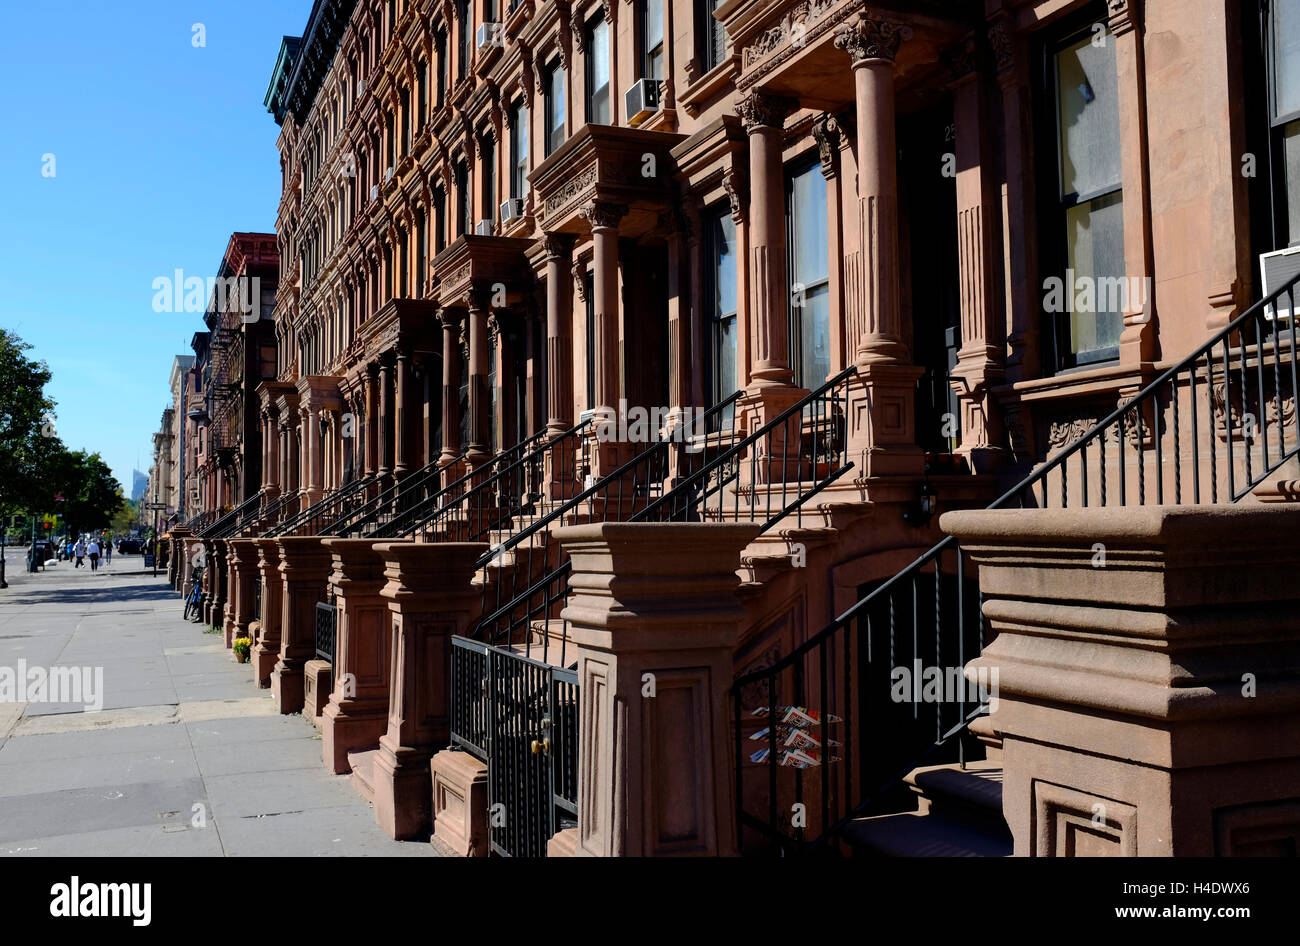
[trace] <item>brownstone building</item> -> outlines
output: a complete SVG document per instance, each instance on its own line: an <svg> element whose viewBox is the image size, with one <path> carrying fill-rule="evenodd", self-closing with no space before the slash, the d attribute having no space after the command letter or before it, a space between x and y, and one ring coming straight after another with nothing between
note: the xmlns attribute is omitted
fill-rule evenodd
<svg viewBox="0 0 1300 946"><path fill-rule="evenodd" d="M1294 836L1295 819L1268 806L1296 795L1298 748L1283 703L1240 703L1215 687L1241 670L1221 605L1244 608L1259 639L1295 640L1282 600L1250 583L1216 592L1193 563L1260 547L1291 512L1257 505L1293 495L1278 473L1297 450L1290 254L1300 193L1289 158L1300 91L1300 9L1250 0L894 0L319 2L300 38L285 38L265 102L282 129L274 369L258 387L263 503L280 496L278 511L229 538L226 634L253 634L255 674L287 712L305 711L322 729L325 765L351 774L389 832L464 853L721 854L767 847L917 853L1081 853L1236 853ZM1277 738L1248 758L1203 747L1255 726ZM1197 665L1169 628L1189 619L1210 627ZM1271 788L1242 777L1246 761L1272 768ZM215 499L252 496L217 477Z"/></svg>

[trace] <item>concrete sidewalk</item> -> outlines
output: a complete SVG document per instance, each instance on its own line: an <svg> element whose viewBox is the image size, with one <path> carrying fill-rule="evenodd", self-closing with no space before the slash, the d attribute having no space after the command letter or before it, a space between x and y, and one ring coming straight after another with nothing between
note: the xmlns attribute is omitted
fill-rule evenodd
<svg viewBox="0 0 1300 946"><path fill-rule="evenodd" d="M86 713L80 703L6 702L0 693L0 855L149 855L153 856L324 855L434 856L431 844L391 842L376 825L371 808L351 789L346 776L331 776L322 765L320 736L306 718L277 714L267 691L254 686L250 665L238 665L219 637L181 620L182 603L164 580L140 573L140 557L117 557L97 574L62 562L36 574L10 575L11 588L0 592L0 675L17 666L103 668L103 710Z"/></svg>

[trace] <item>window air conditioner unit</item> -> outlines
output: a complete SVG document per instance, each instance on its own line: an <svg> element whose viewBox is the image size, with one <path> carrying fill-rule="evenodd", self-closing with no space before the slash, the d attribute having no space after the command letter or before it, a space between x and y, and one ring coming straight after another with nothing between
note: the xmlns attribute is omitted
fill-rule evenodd
<svg viewBox="0 0 1300 946"><path fill-rule="evenodd" d="M372 201L377 199L379 191L379 186L376 184L371 186L370 193L370 200Z"/></svg>
<svg viewBox="0 0 1300 946"><path fill-rule="evenodd" d="M492 219L482 219L476 224L475 233L480 236L492 236L494 225Z"/></svg>
<svg viewBox="0 0 1300 946"><path fill-rule="evenodd" d="M503 46L503 24L489 21L481 24L478 28L476 36L476 50L481 51L494 46Z"/></svg>
<svg viewBox="0 0 1300 946"><path fill-rule="evenodd" d="M520 198L512 198L503 202L500 206L500 216L503 222L508 221L523 215L524 200Z"/></svg>
<svg viewBox="0 0 1300 946"><path fill-rule="evenodd" d="M392 179L394 171L394 169L391 165L386 168L384 179L386 183Z"/></svg>
<svg viewBox="0 0 1300 946"><path fill-rule="evenodd" d="M659 80L646 78L635 83L625 94L625 104L628 117L628 125L637 126L651 116L659 107Z"/></svg>
<svg viewBox="0 0 1300 946"><path fill-rule="evenodd" d="M364 78L362 78L357 81L356 94L359 96L364 93L366 84Z"/></svg>
<svg viewBox="0 0 1300 946"><path fill-rule="evenodd" d="M1260 261L1262 280L1262 290L1265 297L1288 282L1300 273L1300 245L1273 252L1261 254ZM1291 307L1295 302L1289 294L1282 294L1273 305L1266 306L1265 317L1270 320L1290 320L1292 316ZM1293 290L1295 295L1300 296L1300 286Z"/></svg>

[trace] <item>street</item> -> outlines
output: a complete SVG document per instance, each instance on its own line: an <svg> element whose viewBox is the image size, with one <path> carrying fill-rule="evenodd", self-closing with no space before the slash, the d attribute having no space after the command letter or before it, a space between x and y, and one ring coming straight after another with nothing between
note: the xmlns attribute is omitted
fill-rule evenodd
<svg viewBox="0 0 1300 946"><path fill-rule="evenodd" d="M433 856L431 845L391 842L375 823L373 812L341 776L330 775L322 765L320 737L302 715L278 715L267 691L255 687L250 666L237 664L218 636L181 620L182 603L161 575L154 579L139 556L117 556L96 574L67 562L49 564L43 573L26 574L22 548L7 550L9 590L0 592L0 855L157 855L161 856L334 855ZM54 672L47 693L19 678L27 668L82 668L86 681L103 681L76 701L55 702ZM102 709L87 712L84 705L102 702Z"/></svg>

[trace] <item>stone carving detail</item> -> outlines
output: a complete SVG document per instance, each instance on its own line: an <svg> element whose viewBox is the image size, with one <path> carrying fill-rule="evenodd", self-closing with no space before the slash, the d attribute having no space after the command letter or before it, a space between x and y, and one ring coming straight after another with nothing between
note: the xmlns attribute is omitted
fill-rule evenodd
<svg viewBox="0 0 1300 946"><path fill-rule="evenodd" d="M583 303L587 302L586 287L586 261L582 259L578 259L573 262L572 271L574 283L575 294L578 300Z"/></svg>
<svg viewBox="0 0 1300 946"><path fill-rule="evenodd" d="M596 167L593 165L584 172L575 176L565 183L558 191L547 198L545 208L546 215L549 216L592 187L596 181Z"/></svg>
<svg viewBox="0 0 1300 946"><path fill-rule="evenodd" d="M988 35L998 73L1004 73L1011 69L1014 62L1013 40L1007 25L1004 21L1000 20L990 27Z"/></svg>
<svg viewBox="0 0 1300 946"><path fill-rule="evenodd" d="M543 231L543 245L545 250L546 258L563 258L567 256L572 246L572 237L568 235Z"/></svg>
<svg viewBox="0 0 1300 946"><path fill-rule="evenodd" d="M745 202L740 193L743 188L742 182L737 178L741 177L734 167L728 169L723 175L723 186L728 196L731 209L731 215L734 222L739 225L745 223Z"/></svg>
<svg viewBox="0 0 1300 946"><path fill-rule="evenodd" d="M749 132L758 127L768 127L779 129L783 127L785 119L794 108L796 103L791 100L756 91L737 102L736 108L743 124Z"/></svg>
<svg viewBox="0 0 1300 946"><path fill-rule="evenodd" d="M838 0L809 0L798 5L776 25L762 33L754 43L745 48L742 59L742 68L746 69L759 60L786 46L800 47L806 44L809 29L833 7Z"/></svg>
<svg viewBox="0 0 1300 946"><path fill-rule="evenodd" d="M817 143L822 172L827 179L833 177L836 171L840 147L841 129L837 118L829 113L823 113L813 122L812 133Z"/></svg>
<svg viewBox="0 0 1300 946"><path fill-rule="evenodd" d="M1061 449L1069 446L1085 435L1097 425L1097 418L1091 417L1050 423L1048 438L1049 449Z"/></svg>
<svg viewBox="0 0 1300 946"><path fill-rule="evenodd" d="M628 206L599 201L591 201L584 205L578 215L587 220L593 230L617 228L619 222L628 212Z"/></svg>
<svg viewBox="0 0 1300 946"><path fill-rule="evenodd" d="M879 20L859 16L851 23L836 32L834 43L839 48L849 52L854 63L873 60L894 61L902 42L912 37L911 27L886 20Z"/></svg>

